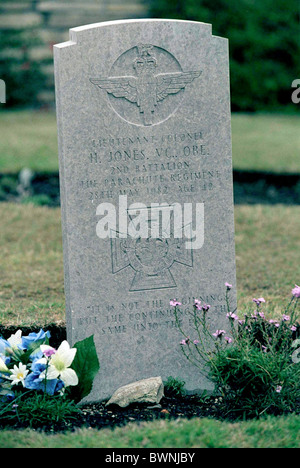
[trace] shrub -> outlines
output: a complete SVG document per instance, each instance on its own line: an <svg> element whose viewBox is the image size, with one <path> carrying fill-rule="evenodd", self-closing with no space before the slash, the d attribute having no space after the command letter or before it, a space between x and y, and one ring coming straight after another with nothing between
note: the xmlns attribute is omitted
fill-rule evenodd
<svg viewBox="0 0 300 468"><path fill-rule="evenodd" d="M176 0L151 0L151 17L169 18L199 21L212 24L213 35L229 38L230 69L230 77L232 93L232 111L239 111L281 110L287 106L292 107L291 100L291 83L299 74L298 60L299 54L299 5L298 0L229 0Z"/></svg>
<svg viewBox="0 0 300 468"><path fill-rule="evenodd" d="M43 61L33 60L30 56L30 50L32 46L40 45L40 41L36 37L36 32L35 28L21 29L12 29L0 31L0 76L6 83L7 100L6 107L15 107L28 106L33 107L37 105L39 92L46 88L46 78L42 70Z"/></svg>
<svg viewBox="0 0 300 468"><path fill-rule="evenodd" d="M203 373L211 379L215 386L215 390L221 395L229 411L249 416L256 416L266 413L279 413L298 410L300 402L300 361L294 348L297 343L296 337L300 335L300 327L296 314L296 310L300 295L300 289L297 285L292 292L292 297L290 302L279 320L267 320L263 310L264 298L253 299L256 307L252 314L246 315L241 321L235 311L230 311L229 300L231 285L225 283L227 288L226 293L227 311L230 333L220 329L213 333L209 329L207 322L207 316L210 306L196 300L193 309L190 313L193 319L195 338L191 339L182 328L179 320L178 309L180 303L171 301L174 311L177 325L184 337L180 344L185 357Z"/></svg>

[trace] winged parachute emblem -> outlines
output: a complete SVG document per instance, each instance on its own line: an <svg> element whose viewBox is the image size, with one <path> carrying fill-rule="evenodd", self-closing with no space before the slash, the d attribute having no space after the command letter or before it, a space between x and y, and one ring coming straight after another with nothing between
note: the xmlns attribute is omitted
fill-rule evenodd
<svg viewBox="0 0 300 468"><path fill-rule="evenodd" d="M153 119L155 110L159 103L171 95L177 94L196 78L200 77L201 71L179 72L172 73L156 74L157 61L153 53L153 46L144 44L137 46L138 51L138 55L132 64L137 76L122 76L103 78L90 78L90 82L117 98L123 98L137 105L140 113L143 115L144 126L149 126L153 125Z"/></svg>

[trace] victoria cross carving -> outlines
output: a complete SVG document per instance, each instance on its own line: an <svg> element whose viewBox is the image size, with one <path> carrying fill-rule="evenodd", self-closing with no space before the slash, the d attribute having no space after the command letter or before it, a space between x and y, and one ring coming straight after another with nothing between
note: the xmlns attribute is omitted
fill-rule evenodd
<svg viewBox="0 0 300 468"><path fill-rule="evenodd" d="M134 74L122 76L113 76L94 78L90 78L91 83L106 91L107 93L115 98L125 100L131 103L137 108L141 117L140 125L150 126L166 118L174 112L172 101L163 111L164 115L159 116L155 119L156 115L162 110L162 102L166 100L172 100L176 94L182 93L186 86L201 75L201 71L182 71L178 61L168 52L162 49L149 44L141 44L129 50L127 62L125 53L120 57L124 56L122 62L126 63L125 74L128 69L128 59L129 61L129 67ZM113 72L122 72L122 66L118 64L114 68ZM132 121L129 123L139 123L124 115L125 120ZM166 72L162 73L161 71L170 68L170 72ZM177 70L172 73L172 68ZM128 116L131 110L128 110ZM178 107L178 100L176 104Z"/></svg>
<svg viewBox="0 0 300 468"><path fill-rule="evenodd" d="M187 267L193 267L193 251L185 248L185 237L175 238L173 233L170 234L164 231L158 236L150 236L146 238L138 237L140 236L123 238L119 232L115 232L111 239L111 249L112 273L115 274L128 267L130 267L134 270L134 274L129 291L142 291L177 287L175 279L173 275L170 271L174 263L179 263ZM182 226L182 232L192 228L189 224L186 226ZM154 222L149 221L149 225L154 225ZM171 224L173 223L173 215L171 214L172 219Z"/></svg>

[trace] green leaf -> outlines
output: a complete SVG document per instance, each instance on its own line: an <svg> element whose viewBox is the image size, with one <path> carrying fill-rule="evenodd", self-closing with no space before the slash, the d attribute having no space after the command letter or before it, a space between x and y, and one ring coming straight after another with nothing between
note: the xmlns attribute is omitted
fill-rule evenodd
<svg viewBox="0 0 300 468"><path fill-rule="evenodd" d="M77 403L89 394L92 388L93 383L94 379L100 368L100 366L94 342L94 338L92 334L91 336L83 340L76 343L73 347L77 349L77 351L71 367L76 373L78 377L79 381L78 385L74 387L70 387L69 390L70 397Z"/></svg>

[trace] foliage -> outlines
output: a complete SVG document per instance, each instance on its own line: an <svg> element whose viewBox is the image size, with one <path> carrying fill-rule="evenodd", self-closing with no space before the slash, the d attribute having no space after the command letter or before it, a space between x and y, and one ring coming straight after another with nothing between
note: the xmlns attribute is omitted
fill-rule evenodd
<svg viewBox="0 0 300 468"><path fill-rule="evenodd" d="M44 62L32 59L29 52L31 47L40 44L36 38L34 28L27 30L20 29L0 30L0 77L5 81L6 85L7 98L6 107L27 106L33 107L37 103L38 93L46 86L46 79L41 67Z"/></svg>
<svg viewBox="0 0 300 468"><path fill-rule="evenodd" d="M76 417L80 410L74 402L68 398L58 395L52 396L35 392L30 392L27 394L21 393L12 401L8 403L4 401L0 402L0 424L7 425L11 425L18 422L27 427L40 428L45 425L49 426L56 423L70 421Z"/></svg>
<svg viewBox="0 0 300 468"><path fill-rule="evenodd" d="M165 395L172 397L174 396L176 397L180 397L185 395L185 391L184 386L185 388L185 383L183 380L169 376L167 380L164 384Z"/></svg>
<svg viewBox="0 0 300 468"><path fill-rule="evenodd" d="M71 389L70 390L70 397L76 402L78 402L88 395L91 392L94 379L99 370L99 363L95 347L94 342L93 336L92 336L76 343L74 346L77 350L72 366L78 376L79 380L79 384Z"/></svg>
<svg viewBox="0 0 300 468"><path fill-rule="evenodd" d="M230 62L232 95L232 111L255 111L265 109L273 110L284 106L291 105L291 82L298 77L299 71L299 8L298 0L217 0L213 2L205 0L151 0L151 15L155 17L194 20L212 24L214 35L225 37L229 39Z"/></svg>
<svg viewBox="0 0 300 468"><path fill-rule="evenodd" d="M297 285L292 291L292 297L280 320L266 320L262 307L265 302L264 298L253 299L257 309L250 314L245 314L245 319L240 320L235 311L230 311L229 293L232 285L226 283L227 316L230 327L230 333L220 329L213 333L209 330L207 318L210 306L195 299L194 309L190 313L194 327L195 336L192 340L182 328L177 307L181 305L178 301L171 301L178 327L184 337L180 344L185 357L203 373L209 377L215 385L216 391L220 392L229 411L248 416L256 416L266 413L280 413L298 410L300 401L300 360L298 356L297 342L296 338L300 335L300 325L297 320L296 309L300 296L300 289Z"/></svg>

